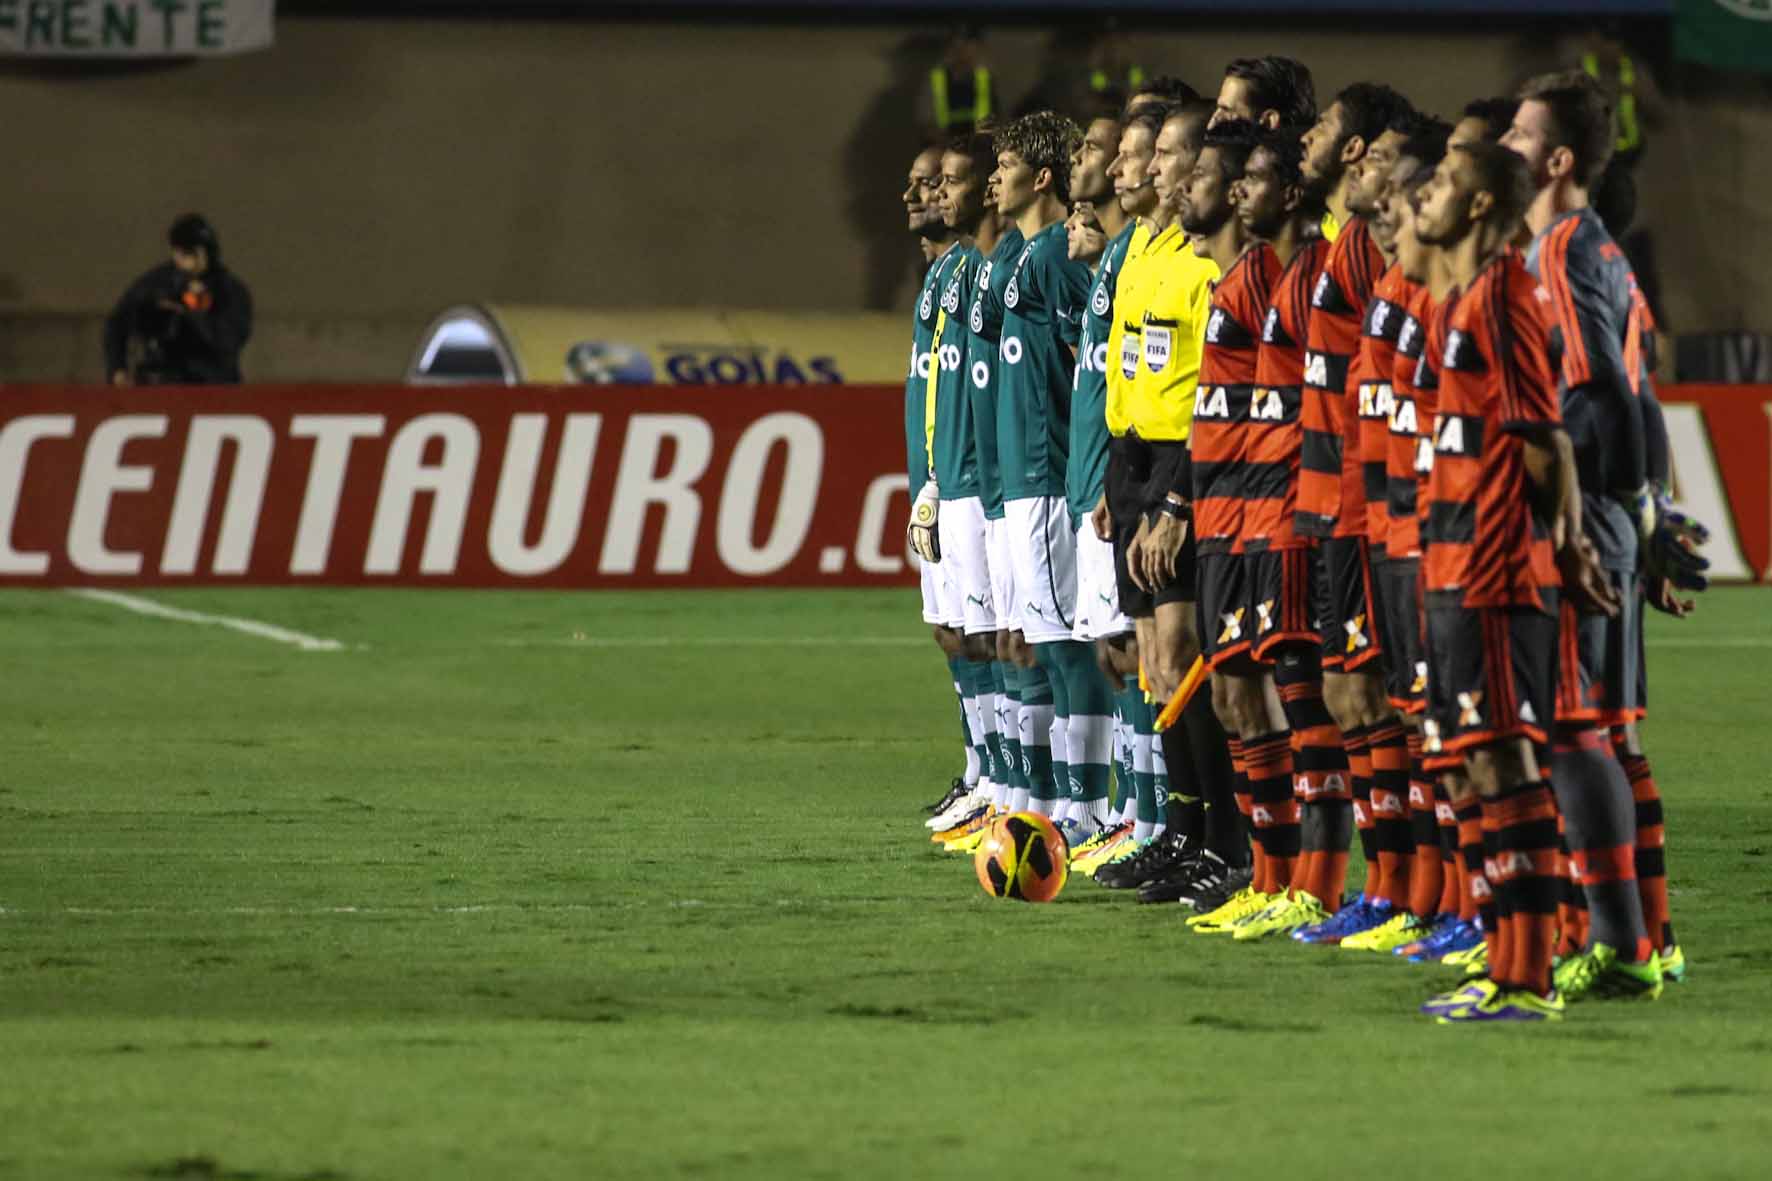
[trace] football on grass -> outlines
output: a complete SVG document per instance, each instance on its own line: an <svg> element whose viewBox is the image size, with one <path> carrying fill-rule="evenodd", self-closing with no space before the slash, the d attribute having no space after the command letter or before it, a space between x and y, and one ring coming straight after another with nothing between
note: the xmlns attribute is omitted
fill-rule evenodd
<svg viewBox="0 0 1772 1181"><path fill-rule="evenodd" d="M1058 896L1067 878L1068 847L1063 836L1048 818L1038 813L1024 811L1001 817L993 821L975 854L975 866L978 878L985 891L995 897L1016 899L1029 902L1049 902Z"/></svg>

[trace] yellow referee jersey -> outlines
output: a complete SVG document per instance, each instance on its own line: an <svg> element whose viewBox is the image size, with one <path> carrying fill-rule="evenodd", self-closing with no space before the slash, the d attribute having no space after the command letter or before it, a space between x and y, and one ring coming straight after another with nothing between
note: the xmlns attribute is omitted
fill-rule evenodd
<svg viewBox="0 0 1772 1181"><path fill-rule="evenodd" d="M1114 301L1107 347L1107 386L1105 416L1111 436L1123 436L1132 424L1130 387L1137 374L1137 360L1144 303L1138 288L1141 281L1141 258L1153 240L1148 225L1140 221L1131 237L1116 280Z"/></svg>
<svg viewBox="0 0 1772 1181"><path fill-rule="evenodd" d="M1156 441L1185 441L1190 434L1200 362L1213 285L1219 277L1218 265L1196 253L1189 238L1175 225L1154 238L1146 252L1136 380L1132 383L1131 423L1141 438Z"/></svg>

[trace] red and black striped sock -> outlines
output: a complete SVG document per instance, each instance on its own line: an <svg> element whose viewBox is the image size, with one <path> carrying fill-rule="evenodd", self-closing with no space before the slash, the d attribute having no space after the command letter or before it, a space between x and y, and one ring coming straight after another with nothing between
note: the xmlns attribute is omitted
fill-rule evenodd
<svg viewBox="0 0 1772 1181"><path fill-rule="evenodd" d="M1372 810L1372 769L1367 727L1342 732L1343 747L1350 767L1349 774L1355 824L1365 863L1365 881L1361 895L1369 900L1378 897L1381 876L1378 858L1378 845Z"/></svg>
<svg viewBox="0 0 1772 1181"><path fill-rule="evenodd" d="M1293 881L1293 873L1301 848L1300 816L1293 786L1293 759L1289 733L1281 731L1244 740L1243 749L1252 799L1252 816L1256 839L1265 856L1266 882L1256 884L1257 891L1272 893L1289 888Z"/></svg>
<svg viewBox="0 0 1772 1181"><path fill-rule="evenodd" d="M1410 824L1415 851L1410 874L1409 909L1423 919L1439 914L1443 888L1443 870L1432 780L1422 767L1422 740L1419 732L1411 731L1406 735L1410 762L1408 795Z"/></svg>
<svg viewBox="0 0 1772 1181"><path fill-rule="evenodd" d="M1672 925L1666 878L1664 821L1662 803L1647 757L1641 754L1628 754L1623 731L1614 733L1615 749L1631 785L1636 817L1635 855L1635 873L1646 925L1652 939L1656 940L1661 950L1672 947L1676 942Z"/></svg>
<svg viewBox="0 0 1772 1181"><path fill-rule="evenodd" d="M1460 917L1481 919L1486 934L1496 934L1498 929L1493 894L1485 877L1482 814L1480 801L1474 794L1455 807L1460 857L1463 867L1466 890L1461 902Z"/></svg>
<svg viewBox="0 0 1772 1181"><path fill-rule="evenodd" d="M1380 898L1399 908L1407 909L1410 903L1411 875L1415 846L1408 806L1410 760L1405 729L1399 722L1391 721L1369 728L1372 771L1371 797L1380 872Z"/></svg>
<svg viewBox="0 0 1772 1181"><path fill-rule="evenodd" d="M1548 781L1543 779L1505 790L1498 798L1482 801L1485 840L1491 851L1486 867L1506 935L1504 961L1498 970L1492 959L1491 978L1504 985L1548 995L1551 990L1551 963L1556 941L1558 886L1555 870L1557 842L1556 806Z"/></svg>

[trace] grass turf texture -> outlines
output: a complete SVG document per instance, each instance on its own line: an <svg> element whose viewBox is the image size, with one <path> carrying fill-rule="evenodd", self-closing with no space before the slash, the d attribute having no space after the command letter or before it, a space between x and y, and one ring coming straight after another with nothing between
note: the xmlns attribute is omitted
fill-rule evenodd
<svg viewBox="0 0 1772 1181"><path fill-rule="evenodd" d="M966 860L932 850L916 812L957 770L957 723L945 669L905 593L149 592L161 603L257 618L347 641L350 651L320 654L47 592L0 593L6 771L0 785L0 1177L423 1178L673 1176L981 1177L1017 1161L1118 1175L1367 1174L1394 1150L1440 1179L1575 1165L1581 1175L1750 1175L1772 1155L1772 1025L1764 967L1772 957L1765 667L1772 654L1766 591L1719 590L1684 624L1651 619L1654 720L1646 734L1667 806L1676 919L1693 975L1655 1006L1582 1004L1561 1027L1466 1031L1432 1026L1413 1010L1447 973L1339 950L1190 936L1177 908L1141 906L1077 878L1050 907L991 901Z"/></svg>

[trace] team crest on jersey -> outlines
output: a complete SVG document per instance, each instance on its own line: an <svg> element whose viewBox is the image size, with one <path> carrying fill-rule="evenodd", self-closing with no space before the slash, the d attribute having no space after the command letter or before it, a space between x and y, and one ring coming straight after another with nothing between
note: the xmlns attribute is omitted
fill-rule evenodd
<svg viewBox="0 0 1772 1181"><path fill-rule="evenodd" d="M982 333L984 325L982 301L977 301L972 307L969 319L970 330L975 333Z"/></svg>
<svg viewBox="0 0 1772 1181"><path fill-rule="evenodd" d="M942 304L944 311L951 315L957 311L960 297L959 293L961 284L957 275L954 282L950 282L943 293Z"/></svg>
<svg viewBox="0 0 1772 1181"><path fill-rule="evenodd" d="M1018 305L1019 299L1018 277L1012 277L1005 291L1004 301L1007 308L1013 309Z"/></svg>
<svg viewBox="0 0 1772 1181"><path fill-rule="evenodd" d="M1106 317L1110 311L1111 305L1105 285L1097 285L1091 300L1091 313L1098 317Z"/></svg>
<svg viewBox="0 0 1772 1181"><path fill-rule="evenodd" d="M927 320L933 312L933 290L925 288L919 306L919 317Z"/></svg>

